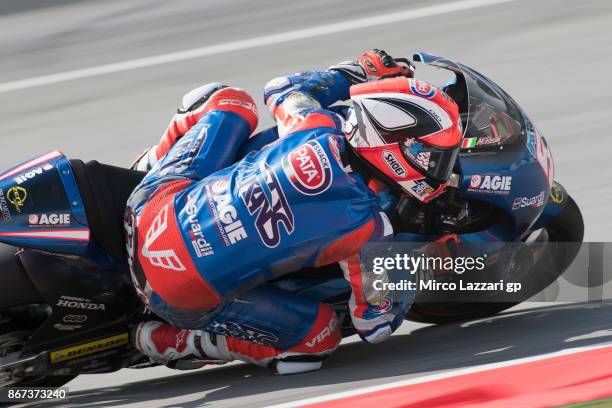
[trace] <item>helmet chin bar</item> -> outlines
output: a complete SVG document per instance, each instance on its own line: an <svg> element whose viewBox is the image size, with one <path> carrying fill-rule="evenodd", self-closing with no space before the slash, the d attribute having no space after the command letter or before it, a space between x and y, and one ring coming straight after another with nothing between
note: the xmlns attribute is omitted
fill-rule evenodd
<svg viewBox="0 0 612 408"><path fill-rule="evenodd" d="M424 203L428 203L441 195L446 189L449 183L439 183L432 179L427 179L422 177L412 180L406 180L399 182L385 173L385 164L380 164L381 168L377 167L374 163L361 155L353 145L347 143L347 151L349 154L349 160L354 171L367 175L387 185L389 189L400 195L410 197ZM457 174L453 184L459 185L460 178Z"/></svg>

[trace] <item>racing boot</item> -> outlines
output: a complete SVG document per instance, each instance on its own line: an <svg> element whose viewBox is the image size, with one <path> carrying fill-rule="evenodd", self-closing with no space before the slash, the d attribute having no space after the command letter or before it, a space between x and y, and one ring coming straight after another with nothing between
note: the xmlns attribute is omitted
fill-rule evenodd
<svg viewBox="0 0 612 408"><path fill-rule="evenodd" d="M138 350L150 358L151 361L166 364L171 361L183 358L194 354L195 349L194 344L194 333L188 330L183 330L170 326L158 321L141 322L135 330L133 343Z"/></svg>
<svg viewBox="0 0 612 408"><path fill-rule="evenodd" d="M301 354L289 352L285 353L271 347L261 345L251 342L208 332L199 332L195 339L196 344L200 342L201 353L206 355L210 358L227 361L240 360L271 369L275 374L284 375L302 373L319 370L322 366L322 362L328 355L315 355Z"/></svg>
<svg viewBox="0 0 612 408"><path fill-rule="evenodd" d="M163 364L176 369L188 369L199 368L207 364L223 364L230 361L239 360L270 368L274 372L281 375L301 373L319 370L322 366L322 361L327 357L328 351L318 355L313 355L291 351L283 352L277 349L247 341L221 335L198 330L189 330L181 329L156 321L151 321L139 324L134 333L134 343L136 348L155 362ZM333 351L339 342L339 335L337 339L333 339L332 348L329 352Z"/></svg>
<svg viewBox="0 0 612 408"><path fill-rule="evenodd" d="M156 321L142 322L138 325L133 334L133 343L138 350L147 356L151 361L163 364L175 369L192 369L199 368L207 364L223 364L226 362L208 358L202 351L200 347L199 331L181 329Z"/></svg>
<svg viewBox="0 0 612 408"><path fill-rule="evenodd" d="M269 368L276 373L280 375L301 373L318 370L322 367L322 361L337 348L342 338L339 321L334 311L327 306L321 303L315 320L309 331L300 342L289 348L278 348L273 346L274 342L269 345L265 338L257 339L239 330L235 331L235 335L228 336L206 332L200 332L199 339L195 339L196 347L199 341L202 353L212 358L226 361L239 360ZM228 333L232 333L232 325L227 321L224 326Z"/></svg>

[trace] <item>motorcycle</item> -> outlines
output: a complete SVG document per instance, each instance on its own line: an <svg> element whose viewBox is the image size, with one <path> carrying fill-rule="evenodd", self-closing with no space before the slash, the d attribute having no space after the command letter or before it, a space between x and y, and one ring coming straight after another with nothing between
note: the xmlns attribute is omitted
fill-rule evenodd
<svg viewBox="0 0 612 408"><path fill-rule="evenodd" d="M58 150L28 161L0 174L0 266L3 282L0 288L0 385L59 387L80 374L106 373L125 368L145 368L153 365L131 345L129 333L140 321L157 319L145 310L134 291L126 255L123 222L125 204L130 194L144 176L142 172L91 162L69 160ZM583 239L584 227L580 210L574 200L553 177L554 166L547 142L522 109L500 86L468 66L426 53L414 54L414 61L442 69L451 74L454 79L440 87L460 106L464 137L455 169L444 194L425 204L404 195L390 193L393 204L388 210L399 241L409 243L427 243L451 235L461 242L578 243L568 248L563 245L550 245L536 256L555 262L555 268L519 269L515 278L530 287L519 298L509 302L467 301L431 302L417 298L406 318L422 322L443 323L492 315L508 308L547 287L571 264ZM348 312L350 289L336 264L317 269L305 269L285 275L272 283L327 303L336 310L342 322L343 337L355 334ZM273 127L263 132L276 132Z"/></svg>

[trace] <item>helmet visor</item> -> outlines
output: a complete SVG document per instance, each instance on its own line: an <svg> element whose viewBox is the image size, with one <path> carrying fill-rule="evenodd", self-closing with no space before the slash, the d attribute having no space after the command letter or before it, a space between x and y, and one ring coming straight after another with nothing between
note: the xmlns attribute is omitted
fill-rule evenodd
<svg viewBox="0 0 612 408"><path fill-rule="evenodd" d="M415 138L409 138L404 141L399 143L403 155L407 162L421 173L427 177L442 183L448 180L454 167L459 150L459 146L448 148L435 147L428 144Z"/></svg>

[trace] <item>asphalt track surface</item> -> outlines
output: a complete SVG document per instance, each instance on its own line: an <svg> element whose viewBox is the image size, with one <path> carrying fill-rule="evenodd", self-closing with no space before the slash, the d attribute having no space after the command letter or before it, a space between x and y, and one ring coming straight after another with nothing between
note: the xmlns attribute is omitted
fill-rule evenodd
<svg viewBox="0 0 612 408"><path fill-rule="evenodd" d="M475 67L502 85L528 112L550 142L556 165L556 179L566 186L584 213L587 241L606 241L610 238L612 193L609 155L612 151L610 132L612 44L612 3L608 1L526 0L457 2L314 0L294 2L231 0L227 1L99 0L80 1L4 0L0 6L0 164L4 168L57 147L71 157L124 165L142 148L157 141L184 91L211 80L243 87L260 99L263 85L271 78L291 72L325 66L355 57L368 48L380 47L399 57L418 49L453 58ZM266 370L239 364L182 373L160 368L81 377L70 383L74 406L261 406L384 383L463 367L529 356L611 340L611 305L567 304L532 304L490 320L441 326L407 324L381 347L348 340L327 363L322 372L286 377L271 376ZM261 128L272 123L260 104Z"/></svg>

